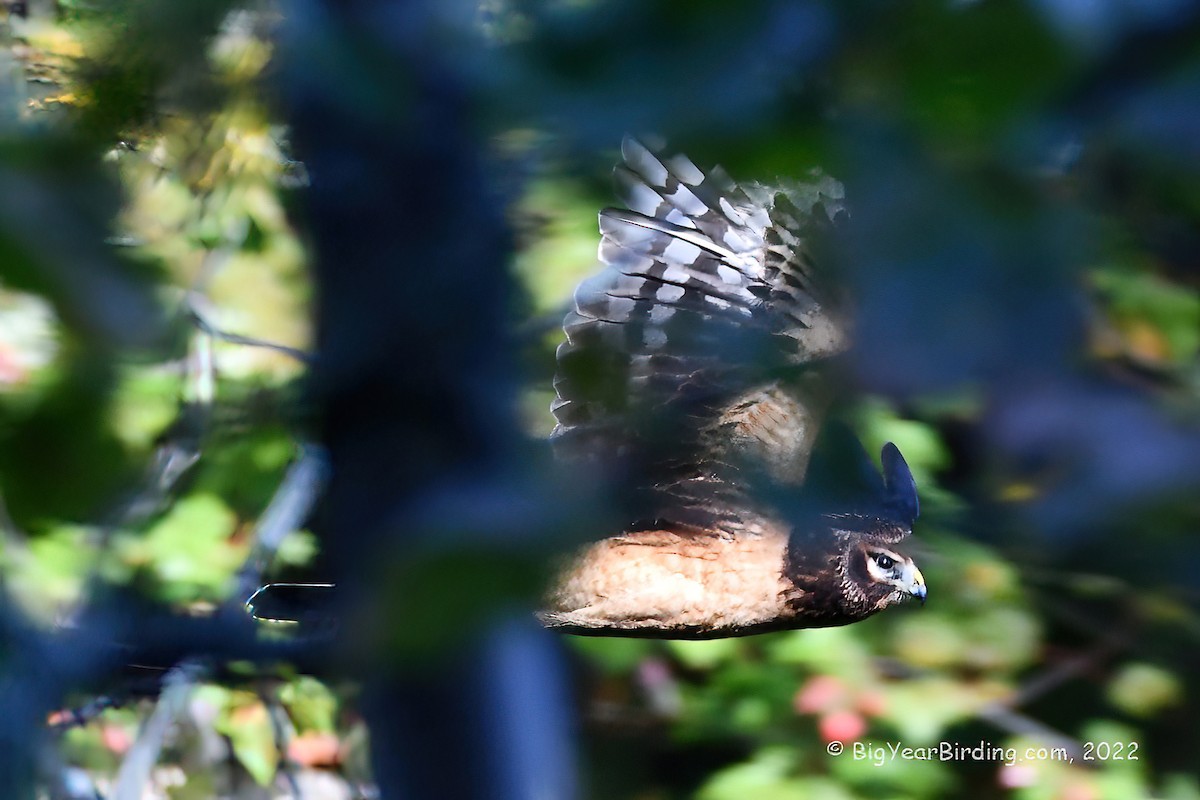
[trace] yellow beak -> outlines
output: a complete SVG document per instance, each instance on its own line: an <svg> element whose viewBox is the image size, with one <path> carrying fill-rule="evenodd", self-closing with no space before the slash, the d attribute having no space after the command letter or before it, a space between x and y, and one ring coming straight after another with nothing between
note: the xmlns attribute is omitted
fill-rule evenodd
<svg viewBox="0 0 1200 800"><path fill-rule="evenodd" d="M927 590L925 580L921 572L912 562L906 565L902 574L902 588L912 596L920 600L921 604L924 605L927 595Z"/></svg>

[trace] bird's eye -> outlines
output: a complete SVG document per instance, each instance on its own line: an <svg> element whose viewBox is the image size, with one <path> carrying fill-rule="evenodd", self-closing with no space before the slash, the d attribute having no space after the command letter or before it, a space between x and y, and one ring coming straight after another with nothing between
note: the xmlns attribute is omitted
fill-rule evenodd
<svg viewBox="0 0 1200 800"><path fill-rule="evenodd" d="M883 554L877 554L873 556L880 569L887 570L891 569L895 564L894 559L887 555Z"/></svg>

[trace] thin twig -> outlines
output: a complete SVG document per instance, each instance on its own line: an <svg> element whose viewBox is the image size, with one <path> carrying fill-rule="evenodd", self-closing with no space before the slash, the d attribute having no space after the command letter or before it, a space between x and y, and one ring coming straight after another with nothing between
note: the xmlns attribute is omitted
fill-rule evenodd
<svg viewBox="0 0 1200 800"><path fill-rule="evenodd" d="M142 727L137 739L128 751L119 768L112 800L140 800L144 795L144 788L150 778L154 766L157 762L170 727L185 711L195 685L206 673L206 669L197 661L187 660L174 667L164 680L163 687L153 712Z"/></svg>
<svg viewBox="0 0 1200 800"><path fill-rule="evenodd" d="M293 798L300 800L301 792L295 769L295 765L288 756L288 744L295 735L295 730L291 719L276 693L269 693L260 691L259 696L268 712L274 740L279 757L277 772L283 775Z"/></svg>
<svg viewBox="0 0 1200 800"><path fill-rule="evenodd" d="M105 710L123 705L124 700L113 695L101 695L92 699L83 705L73 708L62 709L51 715L48 727L53 731L60 732L73 727L79 727L87 724L96 719Z"/></svg>
<svg viewBox="0 0 1200 800"><path fill-rule="evenodd" d="M235 599L243 604L261 585L265 573L286 536L300 527L308 516L326 481L328 470L328 460L323 448L310 444L302 446L299 458L291 466L255 528L251 551L239 572Z"/></svg>
<svg viewBox="0 0 1200 800"><path fill-rule="evenodd" d="M185 304L185 314L196 327L213 338L230 343L273 350L289 356L305 364L311 364L312 360L311 354L297 348L244 335L227 332L215 326L206 319L197 307L198 301L191 294Z"/></svg>
<svg viewBox="0 0 1200 800"><path fill-rule="evenodd" d="M1051 745L1065 748L1072 758L1083 759L1082 745L1072 737L1026 715L1000 704L990 704L979 711L977 716L1003 730L1015 735L1028 737Z"/></svg>
<svg viewBox="0 0 1200 800"><path fill-rule="evenodd" d="M1004 699L987 704L977 711L977 716L1010 733L1035 737L1066 748L1071 756L1082 758L1082 746L1077 740L1019 712L1018 708L1036 700L1071 680L1090 671L1130 644L1131 634L1124 629L1108 632L1093 646L1069 659L1062 661L1024 681L1018 689Z"/></svg>

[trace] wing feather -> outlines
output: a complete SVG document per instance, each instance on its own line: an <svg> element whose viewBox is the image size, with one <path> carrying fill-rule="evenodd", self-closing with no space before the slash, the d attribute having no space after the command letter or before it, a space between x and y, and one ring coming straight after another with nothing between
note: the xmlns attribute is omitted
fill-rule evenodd
<svg viewBox="0 0 1200 800"><path fill-rule="evenodd" d="M569 456L635 457L660 489L660 506L650 513L690 520L718 483L737 493L747 459L780 482L795 483L802 477L816 420L803 391L780 376L844 350L850 334L838 301L807 254L806 240L841 211L841 186L819 175L812 184L771 188L756 184L738 185L720 168L703 171L683 155L662 156L631 137L622 144L623 163L614 170L618 196L629 210L607 209L600 213L599 258L607 267L579 285L564 325L567 340L558 348L553 411L558 423L553 437L559 451Z"/></svg>

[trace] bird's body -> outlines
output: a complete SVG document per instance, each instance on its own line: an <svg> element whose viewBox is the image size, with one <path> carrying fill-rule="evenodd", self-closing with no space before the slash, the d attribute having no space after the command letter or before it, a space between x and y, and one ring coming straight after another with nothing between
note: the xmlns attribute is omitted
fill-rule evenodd
<svg viewBox="0 0 1200 800"><path fill-rule="evenodd" d="M564 569L539 617L545 626L573 634L689 639L706 639L748 635L786 629L836 626L864 619L911 594L925 600L924 579L911 560L896 551L889 540L902 540L909 532L902 526L877 517L853 516L849 519L834 517L802 532L776 520L752 520L735 532L674 527L633 530L603 539L583 548ZM890 558L896 565L894 580L872 580L875 558Z"/></svg>
<svg viewBox="0 0 1200 800"><path fill-rule="evenodd" d="M828 178L782 188L737 185L717 169L704 173L683 156L664 157L633 140L626 140L616 176L620 194L630 210L606 209L600 215L602 272L579 285L558 354L555 446L562 459L597 462L631 477L629 523L622 531L585 547L565 568L539 615L545 625L574 633L709 639L788 628L838 625L864 618L910 594L924 597L924 580L910 559L892 547L909 534L916 511L915 485L899 451L889 444L883 455L884 475L854 467L866 491L826 502L805 482L827 399L818 367L850 345L850 318L835 286L812 264L807 238L841 213L841 186Z"/></svg>
<svg viewBox="0 0 1200 800"><path fill-rule="evenodd" d="M703 638L760 632L784 627L792 615L786 604L790 587L782 573L789 532L776 524L735 535L722 535L682 530L638 530L607 538L585 547L566 571L550 600L552 610L542 613L543 624L570 632L587 634L619 632L632 636L640 635Z"/></svg>

